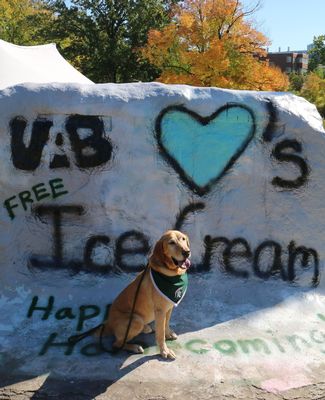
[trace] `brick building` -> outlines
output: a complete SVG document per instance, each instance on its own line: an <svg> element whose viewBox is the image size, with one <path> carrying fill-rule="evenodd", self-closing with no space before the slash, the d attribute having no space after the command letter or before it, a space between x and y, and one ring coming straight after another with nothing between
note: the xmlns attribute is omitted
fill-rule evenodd
<svg viewBox="0 0 325 400"><path fill-rule="evenodd" d="M308 54L306 50L300 51L291 51L289 50L285 52L278 51L280 52L268 52L267 57L271 66L276 66L280 68L283 72L288 73L294 72L299 73L306 73L308 69Z"/></svg>

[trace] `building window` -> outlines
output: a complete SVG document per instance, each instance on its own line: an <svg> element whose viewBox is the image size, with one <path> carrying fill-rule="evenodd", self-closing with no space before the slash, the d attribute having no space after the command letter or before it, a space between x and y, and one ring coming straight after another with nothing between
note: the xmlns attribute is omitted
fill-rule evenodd
<svg viewBox="0 0 325 400"><path fill-rule="evenodd" d="M289 63L293 62L292 61L292 57L291 56L287 56L286 58L286 62Z"/></svg>

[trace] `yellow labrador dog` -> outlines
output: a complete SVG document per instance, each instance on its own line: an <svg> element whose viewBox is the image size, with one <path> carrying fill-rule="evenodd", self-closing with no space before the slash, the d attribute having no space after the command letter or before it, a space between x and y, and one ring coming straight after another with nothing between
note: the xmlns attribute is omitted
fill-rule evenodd
<svg viewBox="0 0 325 400"><path fill-rule="evenodd" d="M177 335L170 328L169 323L173 309L182 299L187 289L187 270L190 265L190 250L189 239L184 233L174 230L168 230L157 242L149 259L148 267L133 280L118 296L111 305L108 318L98 329L91 330L92 333L103 335L113 334L116 338L112 348L121 348L136 353L144 353L143 349L140 345L127 343L141 333L152 333L149 323L155 321L156 342L160 349L160 353L163 358L176 359L173 351L167 347L166 340L177 340ZM74 337L77 341L86 336L81 334ZM130 327L129 323L133 306L134 310ZM133 301L138 290L135 306ZM129 325L129 329L126 341L125 336Z"/></svg>
<svg viewBox="0 0 325 400"><path fill-rule="evenodd" d="M148 324L155 320L156 343L159 347L161 356L165 358L175 359L175 353L167 347L166 340L174 340L178 337L170 328L169 323L173 308L184 296L187 284L187 270L190 265L190 248L188 236L178 231L170 230L163 234L155 246L152 254L149 259L149 267L124 289L111 305L109 315L103 330L104 334L114 334L116 340L112 346L118 348L123 345L124 337L129 321L135 294L142 274L146 274L143 279L139 291L131 324L124 349L137 353L143 353L143 347L128 342L141 333L149 333L153 331Z"/></svg>

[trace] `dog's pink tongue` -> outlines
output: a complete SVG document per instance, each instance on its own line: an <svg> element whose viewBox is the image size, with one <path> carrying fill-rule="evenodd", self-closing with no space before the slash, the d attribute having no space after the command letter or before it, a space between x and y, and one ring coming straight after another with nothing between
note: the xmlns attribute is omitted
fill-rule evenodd
<svg viewBox="0 0 325 400"><path fill-rule="evenodd" d="M188 269L190 267L191 263L189 259L190 258L187 259L183 262L182 267Z"/></svg>

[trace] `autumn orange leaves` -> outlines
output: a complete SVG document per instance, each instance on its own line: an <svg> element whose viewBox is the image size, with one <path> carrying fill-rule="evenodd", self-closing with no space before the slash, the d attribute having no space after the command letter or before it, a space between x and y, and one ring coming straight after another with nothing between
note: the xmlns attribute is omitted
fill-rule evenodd
<svg viewBox="0 0 325 400"><path fill-rule="evenodd" d="M158 81L166 83L181 83L202 86L215 86L224 88L258 90L286 90L288 86L288 78L278 69L270 66L264 58L266 54L265 48L269 43L266 37L260 32L253 28L253 23L248 19L254 12L258 4L249 9L244 9L241 3L237 0L187 0L174 8L171 22L161 30L150 30L147 43L141 50L142 56L162 71Z"/></svg>

